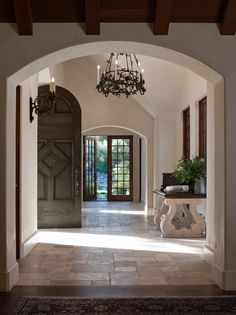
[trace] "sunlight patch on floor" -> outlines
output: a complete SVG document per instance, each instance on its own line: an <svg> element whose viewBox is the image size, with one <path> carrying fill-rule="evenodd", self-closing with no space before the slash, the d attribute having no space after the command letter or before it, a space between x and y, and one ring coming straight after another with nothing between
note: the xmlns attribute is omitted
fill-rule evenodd
<svg viewBox="0 0 236 315"><path fill-rule="evenodd" d="M141 211L127 210L122 210L116 209L118 210L113 209L111 210L98 210L99 214L100 213L121 214L136 215L146 215L145 211Z"/></svg>
<svg viewBox="0 0 236 315"><path fill-rule="evenodd" d="M175 253L203 254L204 241L199 240L197 244L193 241L192 247L188 239L188 243L183 239L174 240L170 239L165 239L159 238L155 240L149 238L132 236L127 236L99 234L83 233L50 231L38 231L36 235L33 237L32 242L37 243L42 243L63 245L89 247L118 249L137 250L158 252Z"/></svg>

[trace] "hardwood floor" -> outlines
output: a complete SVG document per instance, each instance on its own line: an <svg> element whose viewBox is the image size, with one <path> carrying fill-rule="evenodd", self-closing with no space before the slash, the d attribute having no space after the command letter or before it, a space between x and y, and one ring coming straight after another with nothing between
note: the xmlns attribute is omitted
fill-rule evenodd
<svg viewBox="0 0 236 315"><path fill-rule="evenodd" d="M80 287L78 286L69 287L61 286L63 287L41 286L15 286L10 293L0 293L0 315L11 315L17 304L22 296L58 296L101 297L141 297L139 296L147 297L170 296L219 296L236 294L236 292L227 292L219 289L216 285L172 286L168 286L127 286L105 287L88 287L84 286Z"/></svg>

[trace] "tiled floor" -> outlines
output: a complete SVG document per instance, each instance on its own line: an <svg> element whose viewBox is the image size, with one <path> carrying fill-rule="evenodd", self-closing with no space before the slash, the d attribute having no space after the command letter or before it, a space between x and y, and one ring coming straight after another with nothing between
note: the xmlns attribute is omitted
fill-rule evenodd
<svg viewBox="0 0 236 315"><path fill-rule="evenodd" d="M133 285L137 286L148 285L207 285L212 284L209 265L203 260L203 249L206 241L199 239L163 239L153 224L153 217L145 217L143 210L143 205L138 203L121 203L90 202L84 203L83 214L83 229L56 229L48 231L40 231L36 237L39 243L26 257L20 261L20 278L18 285L80 286L88 286L92 287L103 286L121 286Z"/></svg>

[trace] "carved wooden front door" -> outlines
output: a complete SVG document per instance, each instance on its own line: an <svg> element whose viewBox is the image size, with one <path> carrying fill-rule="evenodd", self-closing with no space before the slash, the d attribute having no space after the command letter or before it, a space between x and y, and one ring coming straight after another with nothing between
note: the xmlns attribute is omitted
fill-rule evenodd
<svg viewBox="0 0 236 315"><path fill-rule="evenodd" d="M39 115L38 120L38 228L60 228L81 227L81 114L79 105L77 101L71 93L63 88L57 87L56 93L57 95L57 104L48 114ZM48 86L39 87L39 96L48 92Z"/></svg>

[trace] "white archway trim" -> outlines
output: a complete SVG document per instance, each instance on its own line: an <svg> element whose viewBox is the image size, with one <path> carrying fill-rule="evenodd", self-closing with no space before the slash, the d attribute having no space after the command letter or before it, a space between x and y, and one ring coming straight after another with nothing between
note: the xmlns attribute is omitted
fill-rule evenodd
<svg viewBox="0 0 236 315"><path fill-rule="evenodd" d="M92 127L82 131L83 134L85 134L85 133L95 129L108 128L113 128L124 129L129 131L133 133L135 133L146 140L147 140L146 136L141 133L138 131L127 127L122 125L99 125Z"/></svg>
<svg viewBox="0 0 236 315"><path fill-rule="evenodd" d="M161 59L178 65L188 69L194 72L206 80L214 84L215 84L224 78L221 75L205 64L191 57L176 51L158 46L134 42L112 41L107 41L103 42L96 42L83 44L69 47L55 52L45 56L27 65L8 78L17 84L34 74L49 66L75 58L98 54L106 54L112 51L124 51L125 46L125 51L147 56Z"/></svg>
<svg viewBox="0 0 236 315"><path fill-rule="evenodd" d="M69 47L52 53L32 62L8 77L7 82L6 107L6 162L5 162L7 194L4 200L6 215L10 218L14 218L15 200L14 196L15 186L15 156L14 152L15 134L15 127L12 121L15 116L15 86L30 76L51 65L71 59L88 55L109 53L111 51L122 51L126 50L137 54L144 55L165 60L187 68L208 81L207 95L210 105L212 117L209 127L209 135L208 139L211 146L208 156L209 164L208 196L212 203L208 205L212 214L213 218L210 223L213 225L212 231L207 233L214 235L212 249L214 253L214 264L215 268L214 281L224 289L229 289L236 288L236 274L232 274L233 281L229 281L230 277L229 272L225 275L225 264L226 250L224 241L225 233L225 166L224 111L224 81L221 75L203 63L184 54L165 48L157 46L134 42L108 41L106 42L96 42ZM11 275L11 271L16 265L14 247L15 224L14 220L8 220L6 227L7 238L6 243L2 243L2 248L6 248L6 259L7 263L5 269L0 276L4 276L4 283L0 288L5 287L6 291L16 282L17 276L17 271L14 275L14 280L10 284Z"/></svg>

